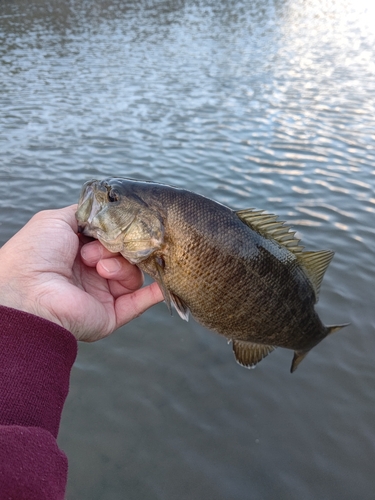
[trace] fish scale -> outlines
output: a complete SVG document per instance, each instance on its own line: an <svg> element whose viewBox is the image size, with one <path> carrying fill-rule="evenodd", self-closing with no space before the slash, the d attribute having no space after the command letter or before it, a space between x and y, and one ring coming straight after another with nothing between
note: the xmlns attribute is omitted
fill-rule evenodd
<svg viewBox="0 0 375 500"><path fill-rule="evenodd" d="M293 372L309 351L329 334L345 325L329 327L323 325L314 308L324 273L333 255L332 251L305 252L289 228L274 215L252 209L235 211L206 197L184 190L161 184L120 178L109 178L101 181L91 180L83 186L76 215L80 229L84 234L99 239L108 250L119 252L131 262L137 265L159 283L168 307L173 304L183 319L188 319L189 311L199 323L231 340L236 359L243 366L252 367L276 347L290 348L295 352L291 370Z"/></svg>

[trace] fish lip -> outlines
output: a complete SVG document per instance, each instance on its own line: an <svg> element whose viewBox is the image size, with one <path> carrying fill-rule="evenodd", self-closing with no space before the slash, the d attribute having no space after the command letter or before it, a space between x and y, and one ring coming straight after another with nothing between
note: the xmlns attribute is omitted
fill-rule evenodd
<svg viewBox="0 0 375 500"><path fill-rule="evenodd" d="M91 225L92 222L94 218L102 208L100 201L99 203L92 188L90 186L90 191L89 195L91 196L91 208L89 216L87 219L87 224Z"/></svg>
<svg viewBox="0 0 375 500"><path fill-rule="evenodd" d="M107 193L107 183L102 181L93 180L88 182L83 186L81 197L77 209L76 215L78 226L78 232L86 236L94 238L105 243L110 243L121 235L124 230L120 228L116 234L111 234L110 238L107 237L106 231L103 231L100 225L95 225L95 217L104 209L106 204L101 201L100 193ZM78 213L82 210L81 214Z"/></svg>
<svg viewBox="0 0 375 500"><path fill-rule="evenodd" d="M80 201L79 199L78 209L84 204L93 193L93 187L94 187L98 184L98 180L92 179L94 180L88 181L83 185L83 186L81 190Z"/></svg>
<svg viewBox="0 0 375 500"><path fill-rule="evenodd" d="M76 213L77 215L78 228L78 232L83 234L87 234L87 232L91 232L96 229L94 224L92 225L93 220L102 208L102 204L97 198L95 194L96 191L104 191L100 184L97 180L93 180L87 182L84 187L79 202ZM89 211L89 214L82 219L79 218L78 214L83 207L83 213Z"/></svg>

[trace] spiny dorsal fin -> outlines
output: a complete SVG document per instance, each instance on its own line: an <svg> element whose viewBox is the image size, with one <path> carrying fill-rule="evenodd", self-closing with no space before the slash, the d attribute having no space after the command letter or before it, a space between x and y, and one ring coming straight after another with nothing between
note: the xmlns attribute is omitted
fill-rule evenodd
<svg viewBox="0 0 375 500"><path fill-rule="evenodd" d="M249 368L253 368L260 361L276 348L273 346L258 344L250 342L237 340L233 340L233 349L237 362L242 366Z"/></svg>
<svg viewBox="0 0 375 500"><path fill-rule="evenodd" d="M316 303L318 301L319 293L322 281L329 264L334 256L334 252L329 250L322 250L324 251L307 252L303 252L297 257L305 271L314 289L316 299Z"/></svg>
<svg viewBox="0 0 375 500"><path fill-rule="evenodd" d="M252 229L256 231L264 237L268 239L273 239L292 252L297 256L301 253L304 247L299 244L300 240L294 237L295 233L291 228L285 224L285 221L279 221L276 215L267 213L263 210L245 209L236 212L237 216L247 225Z"/></svg>

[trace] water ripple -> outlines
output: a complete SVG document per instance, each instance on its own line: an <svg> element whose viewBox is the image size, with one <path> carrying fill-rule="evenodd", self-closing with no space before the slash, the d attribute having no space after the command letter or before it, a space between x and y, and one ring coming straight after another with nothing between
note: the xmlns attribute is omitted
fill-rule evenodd
<svg viewBox="0 0 375 500"><path fill-rule="evenodd" d="M200 192L234 208L259 207L276 214L293 225L307 249L332 248L336 253L323 282L318 309L325 323L348 322L352 325L315 348L293 378L287 373L292 353L278 349L253 371L241 370L234 362L225 341L192 322L186 324L168 315L162 303L100 345L81 346L59 438L70 459L69 497L94 500L101 498L184 499L198 498L233 499L260 499L372 498L375 427L371 408L375 407L373 357L375 333L373 316L375 179L375 41L373 4L360 0L329 2L321 0L233 0L161 1L17 0L0 3L0 65L2 72L0 96L0 174L1 244L38 210L75 203L81 186L86 179L117 175L156 180Z"/></svg>

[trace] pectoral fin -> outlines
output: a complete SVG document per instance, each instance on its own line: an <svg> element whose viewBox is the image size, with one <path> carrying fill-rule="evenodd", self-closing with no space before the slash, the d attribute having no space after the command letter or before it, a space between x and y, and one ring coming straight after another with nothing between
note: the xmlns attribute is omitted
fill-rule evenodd
<svg viewBox="0 0 375 500"><path fill-rule="evenodd" d="M237 340L233 340L233 349L236 360L240 365L249 368L254 368L256 364L260 361L276 348L273 346L253 343L251 342Z"/></svg>
<svg viewBox="0 0 375 500"><path fill-rule="evenodd" d="M158 280L157 280L163 294L165 302L168 308L171 315L172 315L172 308L171 304L173 303L174 306L179 315L183 320L188 321L189 317L189 309L182 299L180 297L169 291L164 282L164 277L163 279L165 265L164 260L160 257L156 257L154 261L156 270L157 270Z"/></svg>
<svg viewBox="0 0 375 500"><path fill-rule="evenodd" d="M164 281L163 277L164 263L163 259L159 257L158 257L154 259L154 262L158 277L157 281L163 294L164 299L170 313L172 315L171 297L170 293L165 284Z"/></svg>
<svg viewBox="0 0 375 500"><path fill-rule="evenodd" d="M184 320L187 321L189 320L189 309L182 299L176 295L170 292L170 296L173 304L180 317Z"/></svg>

